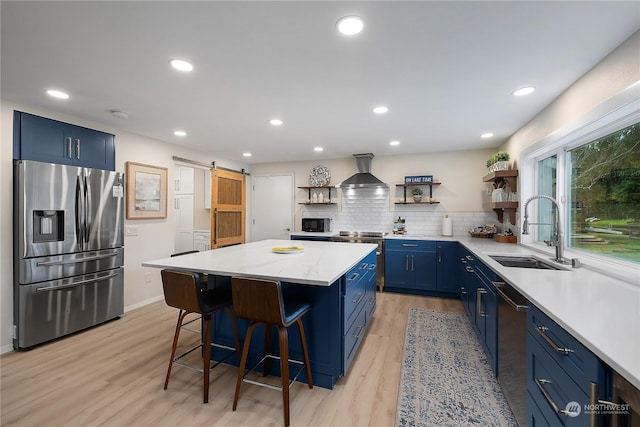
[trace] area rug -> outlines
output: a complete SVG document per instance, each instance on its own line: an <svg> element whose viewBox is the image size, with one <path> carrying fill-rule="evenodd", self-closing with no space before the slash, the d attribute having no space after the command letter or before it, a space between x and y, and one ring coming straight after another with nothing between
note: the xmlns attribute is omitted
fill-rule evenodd
<svg viewBox="0 0 640 427"><path fill-rule="evenodd" d="M497 426L504 427L517 425L488 362L469 319L465 314L410 308L408 317L395 426Z"/></svg>

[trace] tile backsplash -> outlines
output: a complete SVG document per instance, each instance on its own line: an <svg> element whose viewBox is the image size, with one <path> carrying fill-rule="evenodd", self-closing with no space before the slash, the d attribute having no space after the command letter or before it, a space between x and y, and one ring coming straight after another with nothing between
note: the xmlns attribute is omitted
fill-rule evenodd
<svg viewBox="0 0 640 427"><path fill-rule="evenodd" d="M499 224L495 214L490 211L464 212L451 212L442 210L439 204L426 204L418 206L395 204L390 200L389 189L385 188L344 189L341 196L340 209L336 205L312 207L303 207L302 216L306 218L331 218L333 230L391 232L393 228L393 223L399 216L405 219L407 234L421 234L438 236L441 234L444 215L449 215L452 219L454 235L466 235L469 228L489 224Z"/></svg>

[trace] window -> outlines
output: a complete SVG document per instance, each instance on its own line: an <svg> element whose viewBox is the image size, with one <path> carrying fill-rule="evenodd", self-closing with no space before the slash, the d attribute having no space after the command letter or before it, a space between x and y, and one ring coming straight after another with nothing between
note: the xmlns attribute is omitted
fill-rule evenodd
<svg viewBox="0 0 640 427"><path fill-rule="evenodd" d="M629 119L583 133L575 132L544 150L539 150L538 155L532 158L534 162L532 169L536 176L534 193L552 196L564 205L562 223L566 248L580 253L605 259L621 260L636 265L640 265L640 124L636 113L630 125ZM535 234L537 241L552 240L556 217L555 208L549 200L537 199L536 222L538 230Z"/></svg>
<svg viewBox="0 0 640 427"><path fill-rule="evenodd" d="M550 200L543 198L531 198L535 195L551 196L558 202L565 259L578 258L585 267L640 286L640 81L608 99L590 111L555 130L523 151L519 157L521 209L519 220L522 221L526 205L530 225L529 234L521 236L521 243L553 256L555 251L543 242L552 240L557 212Z"/></svg>
<svg viewBox="0 0 640 427"><path fill-rule="evenodd" d="M640 263L640 123L636 123L591 142L566 151L567 189L567 234L570 238L568 242L569 246L594 253L629 261Z"/></svg>

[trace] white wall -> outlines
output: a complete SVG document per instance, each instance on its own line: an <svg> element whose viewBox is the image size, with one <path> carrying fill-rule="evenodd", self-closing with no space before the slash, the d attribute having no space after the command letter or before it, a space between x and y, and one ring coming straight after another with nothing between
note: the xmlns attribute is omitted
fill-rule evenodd
<svg viewBox="0 0 640 427"><path fill-rule="evenodd" d="M377 156L373 158L371 172L390 186L385 192L362 189L347 191L332 189L332 196L339 204L328 206L308 206L299 204L308 200L308 191L296 188L294 230L300 231L302 217L328 217L333 219L335 230L378 231L391 231L394 218L401 216L407 219L407 229L409 233L436 235L440 234L440 225L445 214L452 215L458 235L464 233L468 227L497 221L495 215L483 211L482 204L488 185L480 180L486 173L486 160L496 149L462 151L390 156ZM309 185L308 177L312 168L317 165L327 166L331 174L331 185L336 185L357 171L355 158L291 162L252 165L252 174L265 175L283 173L294 173L296 187ZM433 187L433 197L439 204L405 205L394 204L403 198L402 188L398 188L395 184L403 184L405 175L432 175L441 185Z"/></svg>
<svg viewBox="0 0 640 427"><path fill-rule="evenodd" d="M508 151L517 165L519 153L572 123L579 121L599 106L617 94L640 80L640 30L629 38L597 64L534 118L511 136L501 148Z"/></svg>
<svg viewBox="0 0 640 427"><path fill-rule="evenodd" d="M13 323L13 263L12 174L13 111L17 110L31 113L111 133L116 134L116 170L124 172L126 168L125 163L131 161L169 168L168 182L173 182L174 156L206 162L215 161L220 166L239 170L243 168L247 169L247 165L215 157L215 154L196 151L122 131L117 129L50 111L45 111L2 101L1 109L0 148L0 192L4 206L0 210L0 351L7 351L12 348L11 327ZM163 294L159 270L140 267L143 261L170 256L174 249L174 226L172 185L169 186L167 218L156 220L125 220L125 226L133 226L137 228L137 236L125 236L125 293L124 297L125 311L162 298ZM151 283L145 283L145 273L150 273Z"/></svg>

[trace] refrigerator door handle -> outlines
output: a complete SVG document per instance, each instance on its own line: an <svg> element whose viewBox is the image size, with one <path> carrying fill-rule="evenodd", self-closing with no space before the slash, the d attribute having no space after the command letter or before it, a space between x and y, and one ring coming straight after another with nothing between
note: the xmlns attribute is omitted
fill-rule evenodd
<svg viewBox="0 0 640 427"><path fill-rule="evenodd" d="M92 208L92 200L91 193L87 179L86 175L82 178L84 179L85 197L85 213L84 217L85 221L85 243L88 247L90 237L90 233L92 225L92 220L91 216Z"/></svg>
<svg viewBox="0 0 640 427"><path fill-rule="evenodd" d="M84 223L83 198L82 183L81 178L79 175L76 180L75 203L75 218L76 238L78 245L81 250L84 249Z"/></svg>
<svg viewBox="0 0 640 427"><path fill-rule="evenodd" d="M75 287L89 283L103 281L110 278L118 276L118 273L114 273L108 275L91 279L83 280L79 281L69 284L57 286L49 287L45 287L37 288L35 292L51 292Z"/></svg>
<svg viewBox="0 0 640 427"><path fill-rule="evenodd" d="M71 264L75 264L83 262L92 261L110 258L118 256L118 252L114 252L109 254L82 258L75 258L70 260L62 261L44 261L36 263L36 266L53 266Z"/></svg>

